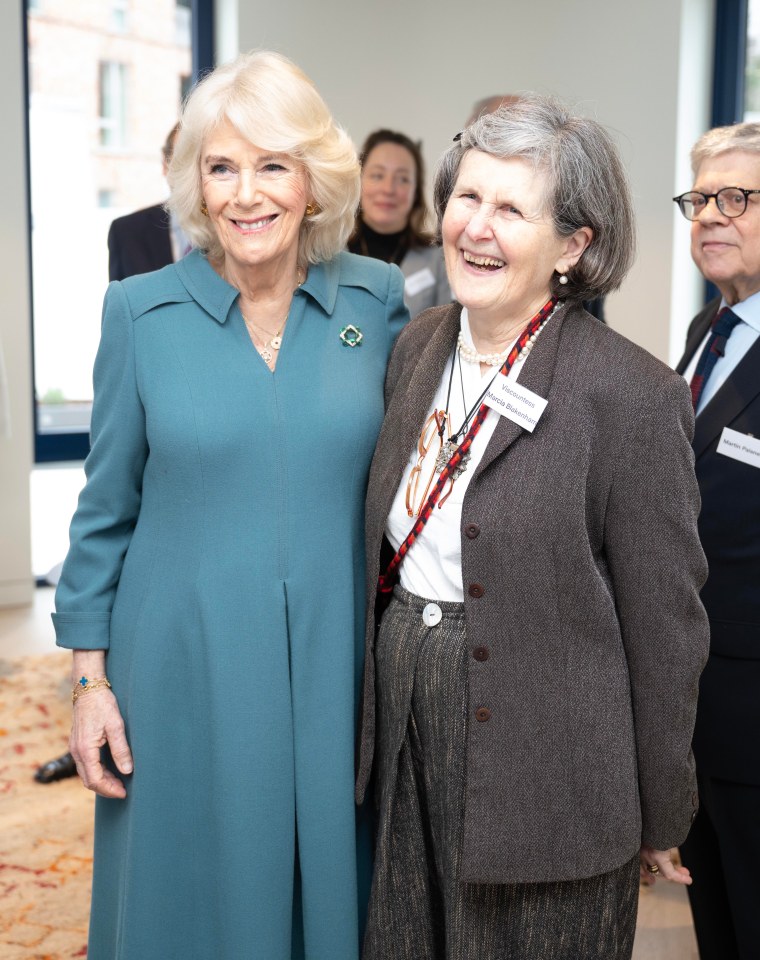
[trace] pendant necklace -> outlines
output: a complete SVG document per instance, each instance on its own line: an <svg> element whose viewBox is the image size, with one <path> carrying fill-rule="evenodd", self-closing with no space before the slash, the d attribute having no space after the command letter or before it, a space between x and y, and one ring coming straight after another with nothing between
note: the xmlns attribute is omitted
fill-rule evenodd
<svg viewBox="0 0 760 960"><path fill-rule="evenodd" d="M247 328L257 350L264 360L269 365L275 357L269 348L276 351L280 349L282 342L282 336L287 318L283 321L278 331L267 341L261 346L257 341L258 330L262 330L264 328L257 328L253 322L243 315L243 318ZM268 336L270 335L268 331L263 332Z"/></svg>
<svg viewBox="0 0 760 960"><path fill-rule="evenodd" d="M441 410L435 409L425 422L418 443L418 460L407 481L406 508L409 516L419 516L427 500L434 477L447 471L446 484L440 491L437 507L441 508L452 492L455 481L467 470L472 455L470 439L463 454L460 449L476 422L485 397L496 378L506 366L507 374L517 362L527 359L541 330L562 304L554 303L542 321L538 323L540 313L527 324L531 332L518 352L513 344L502 354L492 355L502 357L499 368L495 370L475 402L468 409L465 396L462 360L472 363L490 363L490 355L480 355L464 341L469 350L461 350L461 344L464 339L460 330L460 338L452 353L445 407ZM464 418L459 429L452 433L450 410L455 362L458 366ZM420 501L418 498L424 459L431 453L436 435L438 440L438 449L433 468ZM458 452L459 456L452 469L450 462ZM517 338L518 344L524 334Z"/></svg>
<svg viewBox="0 0 760 960"><path fill-rule="evenodd" d="M449 422L449 412L455 360L458 360L463 409L465 413L465 418L459 429L453 434L449 433L448 439L443 440L443 426L439 427L440 448L436 459L435 472L440 474L458 449L458 439L466 433L473 413L478 408L480 401L468 411L465 399L461 359L455 350L452 358L446 404L446 422ZM452 484L459 476L465 472L471 455L468 451L451 473Z"/></svg>
<svg viewBox="0 0 760 960"><path fill-rule="evenodd" d="M458 449L460 439L466 435L473 417L478 410L512 348L511 345L504 353L481 355L467 345L460 331L452 362L446 401L446 417L447 421L454 371L454 356L459 361L460 379L465 417L458 430L452 434L444 442L443 435L443 425L439 426L440 449L436 462L435 471L440 474ZM494 367L496 359L499 366L476 401L468 410L464 398L464 389L461 362L463 356L467 362L486 363ZM515 362L527 359L542 329L560 306L558 302L520 351ZM465 472L472 455L469 449L450 474L452 482ZM446 497L439 502L441 506Z"/></svg>
<svg viewBox="0 0 760 960"><path fill-rule="evenodd" d="M241 309L241 315L255 347L257 351L268 366L274 361L272 350L277 351L281 348L284 329L289 315L289 310L281 324L279 330L273 335L262 327L260 327L244 315ZM261 330L268 338L261 346L257 341L257 337ZM296 289L301 286L304 280L300 279L301 273L300 267L296 274Z"/></svg>

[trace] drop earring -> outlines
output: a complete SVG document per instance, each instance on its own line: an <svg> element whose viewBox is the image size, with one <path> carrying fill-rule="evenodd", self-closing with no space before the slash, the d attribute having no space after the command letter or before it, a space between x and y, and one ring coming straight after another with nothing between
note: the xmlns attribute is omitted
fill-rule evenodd
<svg viewBox="0 0 760 960"><path fill-rule="evenodd" d="M203 199L200 206L200 210L203 216L208 217L209 215L207 205L205 199Z"/></svg>

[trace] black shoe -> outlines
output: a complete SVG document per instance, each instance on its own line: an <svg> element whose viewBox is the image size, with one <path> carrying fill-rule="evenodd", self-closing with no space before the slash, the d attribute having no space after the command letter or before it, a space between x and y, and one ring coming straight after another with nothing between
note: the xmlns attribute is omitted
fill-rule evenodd
<svg viewBox="0 0 760 960"><path fill-rule="evenodd" d="M71 777L77 775L76 765L71 753L67 753L46 763L39 768L34 775L34 779L40 783L49 783Z"/></svg>

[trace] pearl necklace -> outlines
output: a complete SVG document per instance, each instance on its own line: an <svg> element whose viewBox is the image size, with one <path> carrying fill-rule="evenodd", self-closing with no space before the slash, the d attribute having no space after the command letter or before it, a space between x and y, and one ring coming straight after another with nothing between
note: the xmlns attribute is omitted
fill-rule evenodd
<svg viewBox="0 0 760 960"><path fill-rule="evenodd" d="M512 349L512 345L500 353L492 353L482 354L477 351L465 341L463 332L460 328L457 341L457 349L460 355L466 362L476 364L483 364L494 367L500 367L504 362ZM516 361L524 360L530 353L541 331L561 305L559 301L521 350Z"/></svg>

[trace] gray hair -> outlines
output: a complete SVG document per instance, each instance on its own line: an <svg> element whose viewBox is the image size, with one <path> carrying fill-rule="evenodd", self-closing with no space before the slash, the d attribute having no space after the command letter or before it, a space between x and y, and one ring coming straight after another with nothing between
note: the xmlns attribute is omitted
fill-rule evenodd
<svg viewBox="0 0 760 960"><path fill-rule="evenodd" d="M691 159L692 171L695 177L703 161L727 152L735 150L751 153L760 154L760 123L752 122L745 122L727 126L717 127L708 131L698 139L691 151Z"/></svg>
<svg viewBox="0 0 760 960"><path fill-rule="evenodd" d="M300 228L298 260L300 266L332 259L344 247L353 228L360 192L360 169L353 142L336 123L310 79L286 57L270 51L252 51L212 71L193 89L184 106L168 176L171 192L167 207L173 211L189 239L214 259L222 258L222 249L212 222L201 212L202 196L200 160L203 141L227 119L247 140L265 150L286 154L305 166L316 212L305 217Z"/></svg>
<svg viewBox="0 0 760 960"><path fill-rule="evenodd" d="M633 262L636 242L632 199L627 177L617 149L611 137L598 122L573 114L559 99L527 93L513 103L481 117L468 126L440 160L435 174L434 202L439 234L445 209L454 189L463 157L468 150L477 150L501 159L516 158L527 161L545 175L544 212L552 221L558 237L570 236L583 226L592 228L593 238L575 266L567 273L567 285L560 285L558 275L552 278L552 293L556 296L577 301L597 298L619 287Z"/></svg>

